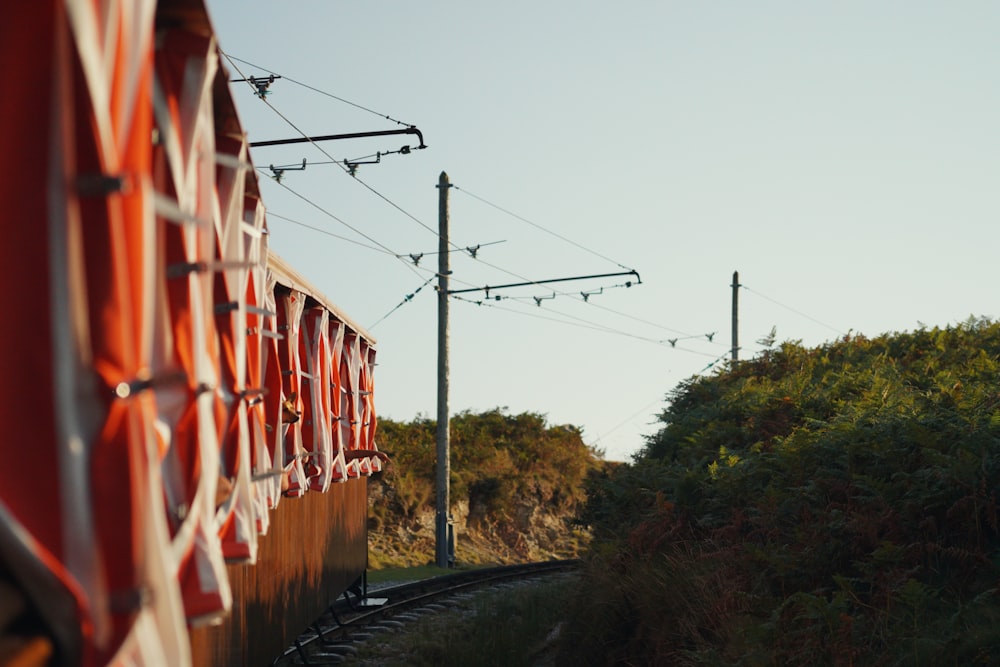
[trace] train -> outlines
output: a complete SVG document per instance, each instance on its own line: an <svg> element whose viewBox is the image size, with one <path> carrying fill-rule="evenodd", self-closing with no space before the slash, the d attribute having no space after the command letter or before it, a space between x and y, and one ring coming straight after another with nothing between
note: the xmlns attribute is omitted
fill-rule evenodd
<svg viewBox="0 0 1000 667"><path fill-rule="evenodd" d="M374 385L377 341L270 248L267 214L212 25L203 0L40 0L22 6L0 26L0 62L4 63L0 140L5 165L0 191L4 207L0 259L3 329L0 344L2 451L0 466L0 660L23 665L260 665L271 661L334 600L363 577L367 563L367 482L387 464L378 448Z"/></svg>

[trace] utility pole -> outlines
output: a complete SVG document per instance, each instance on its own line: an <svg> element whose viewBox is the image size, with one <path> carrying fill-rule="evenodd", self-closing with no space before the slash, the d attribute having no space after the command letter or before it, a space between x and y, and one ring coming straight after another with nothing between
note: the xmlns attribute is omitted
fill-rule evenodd
<svg viewBox="0 0 1000 667"><path fill-rule="evenodd" d="M454 556L454 537L451 531L450 518L450 427L448 402L449 392L449 298L451 294L479 291L484 291L488 299L491 291L522 286L616 276L633 276L636 284L641 284L641 278L635 270L611 273L549 279L449 291L450 257L448 191L452 186L446 173L442 171L436 186L439 190L439 234L438 299L438 356L436 462L436 473L435 562L438 567L447 568L451 566ZM631 287L633 282L628 280L624 287Z"/></svg>
<svg viewBox="0 0 1000 667"><path fill-rule="evenodd" d="M450 566L448 533L450 506L450 424L448 400L449 392L449 293L448 289L449 263L449 224L448 191L451 186L446 173L442 170L437 186L439 193L438 341L437 424L436 445L436 565L445 569Z"/></svg>
<svg viewBox="0 0 1000 667"><path fill-rule="evenodd" d="M734 271L733 275L732 290L732 360L734 363L738 361L738 352L739 348L738 337L738 292L740 287L738 271Z"/></svg>

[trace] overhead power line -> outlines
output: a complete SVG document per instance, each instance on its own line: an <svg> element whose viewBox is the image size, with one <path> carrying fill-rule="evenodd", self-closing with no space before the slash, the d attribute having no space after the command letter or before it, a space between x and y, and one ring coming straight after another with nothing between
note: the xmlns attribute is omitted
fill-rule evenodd
<svg viewBox="0 0 1000 667"><path fill-rule="evenodd" d="M456 186L459 190L480 201L581 249L605 260L627 271L635 273L631 268L606 256L546 228L493 203L477 195L461 189ZM257 96L280 118L301 136L301 143L312 143L315 148L330 161L322 164L335 164L347 173L354 174L350 164L350 160L344 161L336 159L309 137L286 116L279 111L273 104L262 96ZM279 178L273 179L290 192L328 216L344 225L376 245L386 254L390 254L399 259L408 258L417 263L412 254L403 255L395 252L328 211L310 199L281 183ZM353 178L367 189L393 207L436 236L439 236L436 231L361 179ZM449 241L449 245L455 250L467 250L470 255L481 263L509 275L524 280L526 284L541 284L517 273L483 260L477 256L476 252L480 246L465 248ZM413 126L348 101L303 83L284 75L279 75L284 79L346 103L356 106L372 113L389 119L401 125L406 125L409 129ZM224 53L227 58L236 70L243 76L238 66L232 61L237 61L253 67L257 67L277 76L277 73L249 62ZM579 295L568 293L559 294L576 298L590 304L589 296L603 292L603 288L598 292L580 292ZM327 231L298 222L289 220L290 222L333 236L338 236ZM244 77L250 87L254 88L256 82ZM632 317L606 308L605 309L627 317ZM540 299L549 297L538 297L534 299L537 304ZM285 169L296 168L290 166L276 168ZM308 163L304 158L303 167ZM632 318L642 321L640 318ZM362 245L356 241L351 241Z"/></svg>

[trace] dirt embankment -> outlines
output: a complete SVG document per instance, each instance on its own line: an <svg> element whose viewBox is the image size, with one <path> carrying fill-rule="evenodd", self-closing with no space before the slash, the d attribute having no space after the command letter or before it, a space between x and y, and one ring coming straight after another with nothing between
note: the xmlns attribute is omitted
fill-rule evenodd
<svg viewBox="0 0 1000 667"><path fill-rule="evenodd" d="M454 502L452 515L456 540L455 555L457 564L502 564L578 557L589 536L572 523L573 515L563 510L552 510L537 502L527 500L515 503L513 517L507 514L491 515L475 507L470 510L468 501ZM425 565L435 560L435 512L431 509L423 509L410 516L389 516L369 522L369 564L373 568ZM369 506L381 501L382 487L374 483L369 490Z"/></svg>

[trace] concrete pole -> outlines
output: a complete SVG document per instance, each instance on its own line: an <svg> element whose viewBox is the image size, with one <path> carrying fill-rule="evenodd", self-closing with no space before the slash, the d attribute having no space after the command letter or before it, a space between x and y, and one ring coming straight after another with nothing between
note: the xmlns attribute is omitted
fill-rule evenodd
<svg viewBox="0 0 1000 667"><path fill-rule="evenodd" d="M449 391L449 298L448 294L449 258L449 224L448 191L451 186L446 173L442 171L438 182L439 196L438 345L436 463L436 566L449 568L448 529L450 506L450 422L448 401Z"/></svg>
<svg viewBox="0 0 1000 667"><path fill-rule="evenodd" d="M737 362L739 346L738 339L738 291L740 286L739 281L739 276L738 271L734 271L733 275L732 290L732 348L731 353L733 362Z"/></svg>

